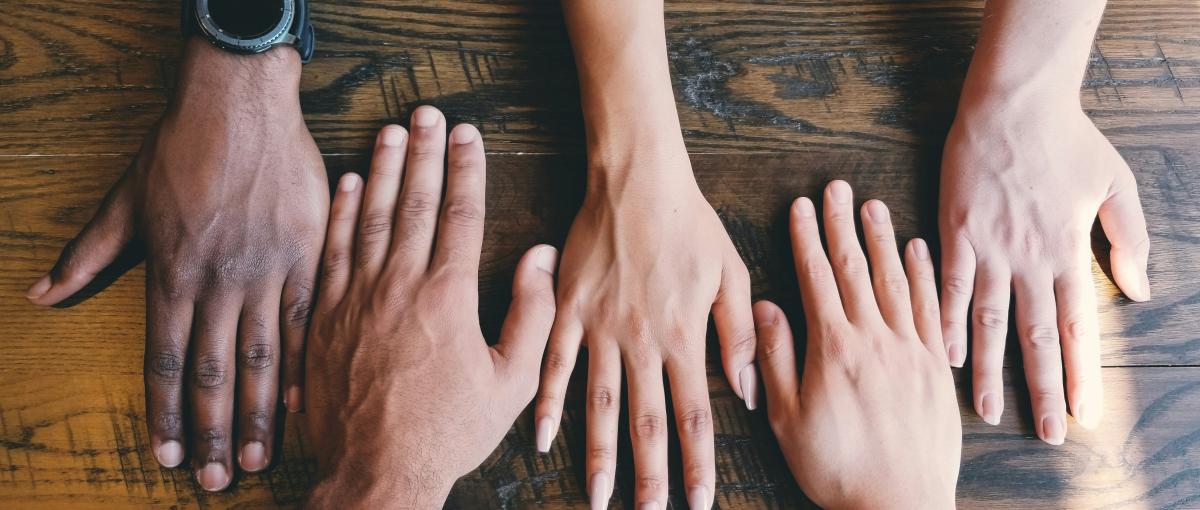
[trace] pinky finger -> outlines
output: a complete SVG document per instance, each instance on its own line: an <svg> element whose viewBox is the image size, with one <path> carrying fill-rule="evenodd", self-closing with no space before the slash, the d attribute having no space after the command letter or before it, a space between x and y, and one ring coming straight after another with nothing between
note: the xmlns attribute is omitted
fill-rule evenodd
<svg viewBox="0 0 1200 510"><path fill-rule="evenodd" d="M354 250L354 239L359 211L362 200L362 177L350 171L341 177L332 203L321 272L321 289L318 305L320 309L328 309L340 302L345 293L350 280Z"/></svg>
<svg viewBox="0 0 1200 510"><path fill-rule="evenodd" d="M921 341L941 359L946 360L946 351L943 346L940 312L937 294L937 286L934 275L934 269L927 244L923 239L915 238L910 240L905 251L905 262L907 277L909 284L913 317L917 333Z"/></svg>
<svg viewBox="0 0 1200 510"><path fill-rule="evenodd" d="M292 270L284 286L281 304L280 329L282 334L283 360L282 386L285 390L284 403L289 412L300 412L303 408L302 386L304 379L303 371L305 355L304 351L307 329L311 315L314 283L318 264L315 260L300 260Z"/></svg>

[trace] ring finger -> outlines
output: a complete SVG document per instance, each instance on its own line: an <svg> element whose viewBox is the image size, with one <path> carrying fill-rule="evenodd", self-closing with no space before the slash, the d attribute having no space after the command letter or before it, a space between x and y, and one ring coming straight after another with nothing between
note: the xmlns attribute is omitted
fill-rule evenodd
<svg viewBox="0 0 1200 510"><path fill-rule="evenodd" d="M212 298L198 305L193 331L190 388L193 430L192 439L197 481L206 491L220 491L229 485L232 471L231 438L234 404L234 372L237 330L241 302L227 297Z"/></svg>

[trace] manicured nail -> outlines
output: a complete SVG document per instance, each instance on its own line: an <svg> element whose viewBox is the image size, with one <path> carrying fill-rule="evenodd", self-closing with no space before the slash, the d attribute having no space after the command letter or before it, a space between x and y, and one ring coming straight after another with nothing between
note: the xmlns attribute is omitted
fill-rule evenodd
<svg viewBox="0 0 1200 510"><path fill-rule="evenodd" d="M755 367L752 362L739 371L739 381L743 399L748 410L755 410L757 399L757 380Z"/></svg>
<svg viewBox="0 0 1200 510"><path fill-rule="evenodd" d="M690 510L706 510L710 508L711 504L708 498L708 492L706 488L702 486L696 486L688 489L687 498Z"/></svg>
<svg viewBox="0 0 1200 510"><path fill-rule="evenodd" d="M981 416L984 421L991 425L998 425L1002 411L1002 402L993 393L986 393L981 396Z"/></svg>
<svg viewBox="0 0 1200 510"><path fill-rule="evenodd" d="M352 192L358 188L361 179L355 172L348 172L341 177L339 187L342 192Z"/></svg>
<svg viewBox="0 0 1200 510"><path fill-rule="evenodd" d="M1151 290L1147 276L1144 273L1139 276L1138 280L1136 296L1131 296L1131 299L1139 302L1151 300Z"/></svg>
<svg viewBox="0 0 1200 510"><path fill-rule="evenodd" d="M833 201L840 204L848 203L851 198L851 190L849 185L845 181L835 180L830 183L829 186L830 196Z"/></svg>
<svg viewBox="0 0 1200 510"><path fill-rule="evenodd" d="M1083 399L1077 399L1079 403L1074 405L1074 415L1077 422L1086 429L1093 430L1098 427L1102 413L1100 412L1094 412L1094 408L1081 400Z"/></svg>
<svg viewBox="0 0 1200 510"><path fill-rule="evenodd" d="M228 473L222 464L215 462L211 462L201 469L197 471L196 476L198 482L204 490L213 492L223 490L229 483L230 479Z"/></svg>
<svg viewBox="0 0 1200 510"><path fill-rule="evenodd" d="M421 106L416 109L413 116L413 123L418 126L423 128L434 127L438 122L441 115L437 109L429 106Z"/></svg>
<svg viewBox="0 0 1200 510"><path fill-rule="evenodd" d="M451 134L451 142L458 145L471 143L477 138L478 132L476 128L469 124L460 124L454 128Z"/></svg>
<svg viewBox="0 0 1200 510"><path fill-rule="evenodd" d="M638 505L638 510L659 510L660 506L656 501L647 501L649 502L644 502Z"/></svg>
<svg viewBox="0 0 1200 510"><path fill-rule="evenodd" d="M538 268L553 275L555 270L557 261L557 250L551 246L545 245L538 248L537 252L534 254L535 258L535 263Z"/></svg>
<svg viewBox="0 0 1200 510"><path fill-rule="evenodd" d="M965 354L963 353L963 349L961 345L957 343L952 343L947 348L947 353L949 361L952 367L960 368L963 366L965 359Z"/></svg>
<svg viewBox="0 0 1200 510"><path fill-rule="evenodd" d="M590 507L593 510L606 509L610 495L610 491L608 477L604 472L598 472L593 474L589 483Z"/></svg>
<svg viewBox="0 0 1200 510"><path fill-rule="evenodd" d="M1062 419L1056 416L1047 416L1042 419L1042 439L1049 444L1054 445L1059 445L1063 444L1065 437L1064 425Z"/></svg>
<svg viewBox="0 0 1200 510"><path fill-rule="evenodd" d="M537 450L542 453L548 453L554 438L554 419L548 416L538 419L536 430L536 440Z"/></svg>
<svg viewBox="0 0 1200 510"><path fill-rule="evenodd" d="M929 259L929 252L928 247L924 240L919 238L912 239L912 245L914 256L919 260L924 261Z"/></svg>
<svg viewBox="0 0 1200 510"><path fill-rule="evenodd" d="M396 147L402 145L405 137L405 132L400 126L390 125L384 127L381 132L381 143L386 146Z"/></svg>
<svg viewBox="0 0 1200 510"><path fill-rule="evenodd" d="M252 441L243 446L239 456L239 463L243 469L249 472L256 472L265 468L267 464L267 460L263 443L256 441Z"/></svg>
<svg viewBox="0 0 1200 510"><path fill-rule="evenodd" d="M300 387L294 384L293 386L289 387L284 398L286 408L292 413L297 413L301 411L302 405L302 393Z"/></svg>
<svg viewBox="0 0 1200 510"><path fill-rule="evenodd" d="M815 210L812 201L806 197L800 197L794 201L794 206L796 213L799 217L805 218L814 216Z"/></svg>
<svg viewBox="0 0 1200 510"><path fill-rule="evenodd" d="M52 281L51 277L48 273L38 280L27 290L26 297L31 300L39 298L47 293L52 286Z"/></svg>
<svg viewBox="0 0 1200 510"><path fill-rule="evenodd" d="M183 459L183 451L180 443L174 440L170 440L164 442L157 447L155 452L156 458L160 465L167 468L173 468L179 465Z"/></svg>
<svg viewBox="0 0 1200 510"><path fill-rule="evenodd" d="M882 224L887 223L890 219L890 214L887 207L883 202L876 200L867 202L867 211L870 218L873 222Z"/></svg>

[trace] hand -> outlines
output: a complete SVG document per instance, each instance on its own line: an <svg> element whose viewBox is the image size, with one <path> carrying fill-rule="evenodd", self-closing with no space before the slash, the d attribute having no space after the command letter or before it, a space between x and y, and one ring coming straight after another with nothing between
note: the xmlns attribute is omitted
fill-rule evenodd
<svg viewBox="0 0 1200 510"><path fill-rule="evenodd" d="M133 164L109 192L95 217L65 249L51 272L29 288L28 299L39 305L52 305L76 293L133 242L146 251L147 312L145 374L150 444L159 463L169 468L181 464L188 443L199 483L206 490L223 490L231 480L234 447L244 471L264 470L272 457L280 377L290 410L299 409L304 339L328 207L328 186L322 159L303 121L298 100L300 65L296 51L284 47L255 57L231 55L193 38L183 58L179 92L167 113L147 138Z"/></svg>
<svg viewBox="0 0 1200 510"><path fill-rule="evenodd" d="M982 103L968 96L947 140L943 162L939 216L943 255L943 332L950 363L960 367L965 360L968 304L974 341L972 361L975 409L987 423L998 424L1003 408L1002 356L1008 331L1010 288L1015 292L1017 326L1037 434L1049 444L1062 444L1066 433L1063 367L1072 414L1084 427L1095 427L1101 420L1103 400L1096 300L1091 271L1090 231L1097 214L1112 245L1111 258L1114 280L1131 300L1142 301L1151 297L1146 273L1149 242L1133 175L1119 154L1076 105Z"/></svg>
<svg viewBox="0 0 1200 510"><path fill-rule="evenodd" d="M814 206L808 198L798 198L791 208L791 238L807 326L807 346L802 377L797 374L793 336L784 313L771 302L757 302L754 312L758 331L758 358L763 374L770 423L797 483L814 502L826 509L910 509L953 508L961 447L961 430L954 385L940 341L937 295L928 248L920 238L909 241L905 254L907 268L902 267L887 207L877 200L867 201L861 210L870 259L870 272L854 229L852 189L843 181L832 181L825 191L824 217L829 257L822 248Z"/></svg>
<svg viewBox="0 0 1200 510"><path fill-rule="evenodd" d="M539 451L548 451L561 417L565 391L581 343L589 350L586 470L593 509L604 507L612 492L615 473L622 364L628 384L630 423L637 475L635 502L667 506L668 455L666 407L662 375L664 367L671 382L674 410L684 461L683 470L690 508L710 508L715 488L714 441L705 365L706 324L711 308L720 335L724 365L732 386L752 410L755 406L754 334L748 273L717 216L695 185L685 151L664 160L641 159L630 166L648 177L646 181L614 185L603 180L609 172L594 172L588 194L567 239L559 282L559 310L547 355L536 412Z"/></svg>
<svg viewBox="0 0 1200 510"><path fill-rule="evenodd" d="M479 465L498 444L537 389L537 373L554 316L553 275L557 253L547 245L529 250L516 268L511 309L497 345L489 349L479 327L477 281L484 226L485 158L481 136L472 125L456 126L447 149L445 120L436 109L424 105L413 113L411 142L401 126L386 126L379 135L365 197L360 178L351 173L342 177L333 203L318 300L310 332L306 416L321 478L309 500L312 508L440 508L454 481ZM449 153L445 197L442 201L443 159Z"/></svg>

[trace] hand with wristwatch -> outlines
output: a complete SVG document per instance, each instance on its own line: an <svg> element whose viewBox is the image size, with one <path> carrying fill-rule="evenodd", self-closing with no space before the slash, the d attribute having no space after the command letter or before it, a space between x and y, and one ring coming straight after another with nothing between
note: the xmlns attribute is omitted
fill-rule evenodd
<svg viewBox="0 0 1200 510"><path fill-rule="evenodd" d="M300 66L312 56L314 38L305 0L195 0L183 2L182 18L185 43L176 92L161 120L152 128L130 166L109 191L92 220L67 244L54 268L28 290L27 297L38 305L55 305L77 293L123 253L145 253L146 297L145 385L150 446L161 466L176 467L189 460L201 487L214 492L230 486L236 464L249 473L265 469L278 451L276 430L282 425L281 399L293 413L303 408L303 361L305 336L329 207L328 181L322 159L302 117L299 99Z"/></svg>

